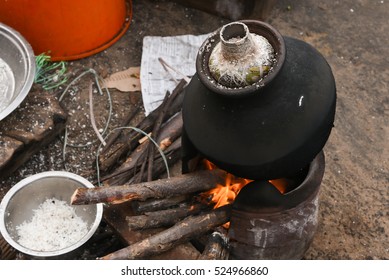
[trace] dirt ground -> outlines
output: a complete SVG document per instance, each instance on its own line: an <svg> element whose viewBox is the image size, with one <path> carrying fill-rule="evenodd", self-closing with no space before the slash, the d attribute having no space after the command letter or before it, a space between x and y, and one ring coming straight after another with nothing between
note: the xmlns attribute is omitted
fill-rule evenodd
<svg viewBox="0 0 389 280"><path fill-rule="evenodd" d="M320 203L319 226L312 245L305 255L304 259L389 259L389 99L388 94L389 66L389 28L386 21L389 16L389 0L363 0L325 1L305 0L295 1L277 0L266 20L284 35L294 37L310 43L324 55L331 66L336 80L338 97L335 126L324 150L326 158L326 169L320 193ZM84 69L93 67L100 75L105 76L130 67L140 65L142 52L142 38L147 35L165 36L187 34L203 34L213 31L231 20L196 10L168 1L133 1L133 17L129 30L118 42L103 52L90 57L68 63L73 78ZM88 78L74 85L63 103L69 113L69 142L80 143L94 141L94 135L90 127L86 105ZM64 161L62 157L62 143L59 139L37 154L10 177L0 182L0 193L1 197L17 181L29 175L48 170L64 170ZM81 148L68 147L66 154L66 165L69 171L82 175L93 181L96 177L94 166L97 143ZM112 91L113 107L112 121L109 129L119 126L130 109L141 105L141 92L129 93ZM98 110L98 123L103 123L107 117L106 99L102 96ZM258 18L255 12L250 18Z"/></svg>

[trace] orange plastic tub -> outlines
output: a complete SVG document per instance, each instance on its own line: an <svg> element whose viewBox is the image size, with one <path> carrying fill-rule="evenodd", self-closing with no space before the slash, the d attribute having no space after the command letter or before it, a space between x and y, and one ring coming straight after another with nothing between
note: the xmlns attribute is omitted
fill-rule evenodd
<svg viewBox="0 0 389 280"><path fill-rule="evenodd" d="M132 14L132 2L127 0L23 0L0 0L0 21L12 27L21 33L32 46L36 55L38 55L44 52L50 54L53 60L73 60L83 58L101 51L107 48L117 41L126 31L130 25Z"/></svg>

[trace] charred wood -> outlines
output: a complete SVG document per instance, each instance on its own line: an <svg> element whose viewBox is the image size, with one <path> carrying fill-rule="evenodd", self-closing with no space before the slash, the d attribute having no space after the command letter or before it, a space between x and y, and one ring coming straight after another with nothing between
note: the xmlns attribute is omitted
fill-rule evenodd
<svg viewBox="0 0 389 280"><path fill-rule="evenodd" d="M138 214L155 211L166 209L173 206L178 205L183 202L187 200L189 197L188 195L183 195L179 196L162 199L151 199L144 201L135 201L131 202L132 208L136 214Z"/></svg>
<svg viewBox="0 0 389 280"><path fill-rule="evenodd" d="M199 203L192 205L184 204L174 208L156 211L146 213L142 215L136 216L127 216L126 220L130 229L134 229L139 230L143 229L152 228L171 226L178 222L184 218L191 215L195 215L209 206Z"/></svg>
<svg viewBox="0 0 389 280"><path fill-rule="evenodd" d="M181 244L190 240L195 237L205 233L229 221L231 208L231 205L227 205L196 216L191 216L177 223L173 226L163 231L141 241L100 258L103 260L126 259L141 259L167 251L179 244Z"/></svg>
<svg viewBox="0 0 389 280"><path fill-rule="evenodd" d="M227 235L224 232L220 231L214 231L209 237L208 242L207 242L204 250L199 259L202 260L227 260L229 257L229 243Z"/></svg>

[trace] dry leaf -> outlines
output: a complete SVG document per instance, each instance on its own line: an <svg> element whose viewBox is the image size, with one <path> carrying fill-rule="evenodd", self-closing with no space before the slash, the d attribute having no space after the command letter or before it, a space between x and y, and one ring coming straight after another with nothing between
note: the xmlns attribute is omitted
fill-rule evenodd
<svg viewBox="0 0 389 280"><path fill-rule="evenodd" d="M111 88L115 88L121 91L126 92L130 92L139 91L141 90L140 81L140 67L131 67L126 70L115 73L108 77L109 78L104 79L104 87Z"/></svg>

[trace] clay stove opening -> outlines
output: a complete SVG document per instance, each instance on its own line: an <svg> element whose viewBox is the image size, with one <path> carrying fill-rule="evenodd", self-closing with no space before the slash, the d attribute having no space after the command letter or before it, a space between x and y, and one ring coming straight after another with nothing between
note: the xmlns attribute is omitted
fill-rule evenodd
<svg viewBox="0 0 389 280"><path fill-rule="evenodd" d="M307 175L307 170L304 170L290 178L282 178L263 181L256 181L246 178L242 178L226 172L225 181L223 184L218 184L212 189L201 194L206 202L214 205L214 209L229 204L233 204L237 197L244 187L250 188L250 185L259 185L252 188L255 195L254 197L249 194L244 200L249 199L249 200L253 199L263 207L270 207L276 204L279 194L284 195L298 187ZM218 169L218 167L206 159L202 160L205 169L210 170ZM260 190L264 189L266 191L262 194L256 193L254 189L258 188ZM266 187L262 186L256 182L265 183Z"/></svg>
<svg viewBox="0 0 389 280"><path fill-rule="evenodd" d="M224 225L228 232L230 248L230 259L301 259L311 243L317 228L319 207L318 202L318 195L325 167L324 153L321 151L308 166L293 176L289 177L270 180L252 180L238 177L226 172L225 184L215 185L215 188L201 194L202 200L206 203L213 204L214 209L228 204L232 204L231 221ZM198 156L188 161L183 161L183 170L188 170L188 163L192 163L192 168L205 169L215 169L219 168L203 157Z"/></svg>

